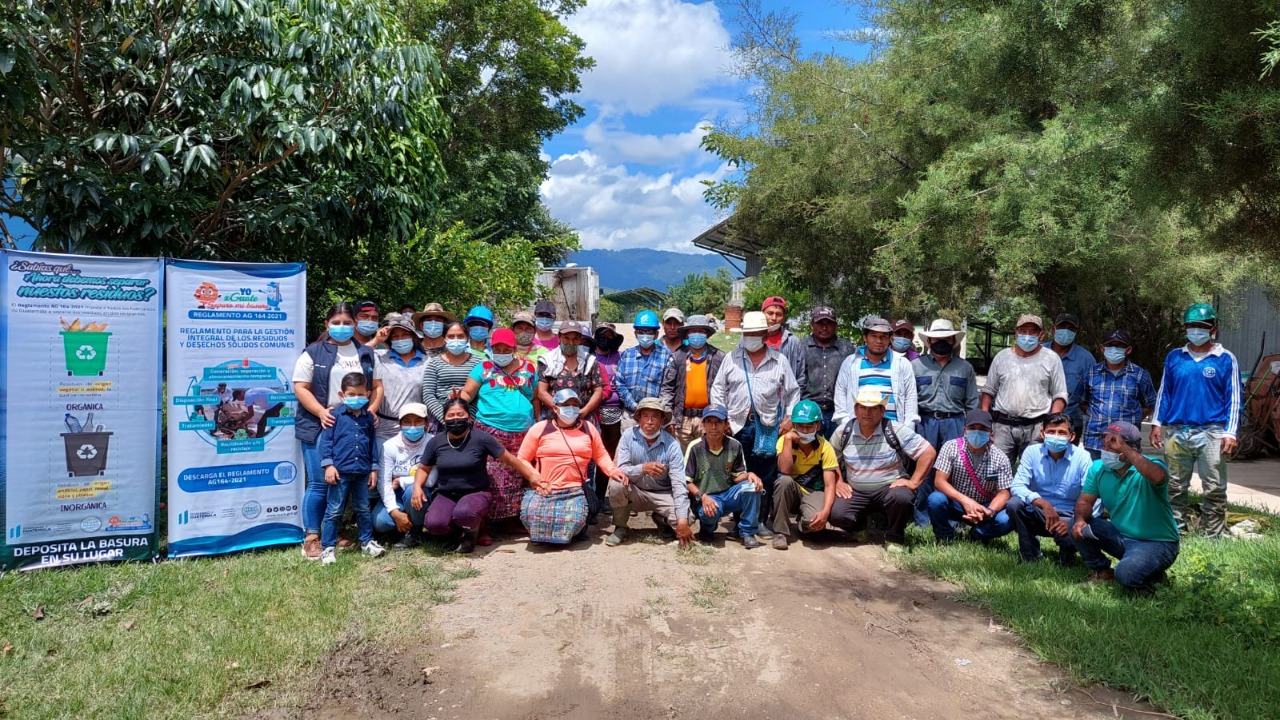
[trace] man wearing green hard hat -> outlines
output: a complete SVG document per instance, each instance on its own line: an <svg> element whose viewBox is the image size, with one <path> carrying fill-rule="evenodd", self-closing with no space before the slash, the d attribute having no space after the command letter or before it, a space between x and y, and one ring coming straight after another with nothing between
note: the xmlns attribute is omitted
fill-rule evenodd
<svg viewBox="0 0 1280 720"><path fill-rule="evenodd" d="M836 453L828 441L819 434L823 419L821 408L812 400L802 400L795 405L791 414L792 429L777 440L777 464L780 475L774 485L772 530L774 534L772 542L774 548L785 550L788 546L791 520L799 514L799 529L801 533L821 531L825 528L836 498L835 488L838 477L839 463Z"/></svg>
<svg viewBox="0 0 1280 720"><path fill-rule="evenodd" d="M1188 343L1169 352L1166 357L1152 420L1150 443L1157 448L1163 448L1168 466L1169 499L1179 531L1185 533L1189 528L1187 498L1192 471L1198 470L1204 495L1201 507L1200 528L1209 537L1221 537L1226 533L1227 489L1226 456L1235 452L1242 404L1240 372L1236 357L1215 340L1219 322L1215 309L1207 303L1196 303L1187 308L1182 318ZM1102 460L1106 463L1108 453L1104 450Z"/></svg>

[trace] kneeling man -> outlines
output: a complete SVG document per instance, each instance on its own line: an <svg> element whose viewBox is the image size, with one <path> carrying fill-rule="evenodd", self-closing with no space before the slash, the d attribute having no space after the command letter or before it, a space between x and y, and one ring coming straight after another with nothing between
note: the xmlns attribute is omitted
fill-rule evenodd
<svg viewBox="0 0 1280 720"><path fill-rule="evenodd" d="M1011 497L1012 473L1009 461L1002 451L991 444L992 417L987 411L971 410L965 414L965 436L944 443L935 462L935 491L928 497L928 511L936 539L941 542L953 540L955 532L951 521L961 521L970 526L970 537L986 543L1013 531L1012 522L1005 507Z"/></svg>
<svg viewBox="0 0 1280 720"><path fill-rule="evenodd" d="M773 499L772 544L775 549L787 550L791 520L799 513L799 529L801 533L821 531L825 528L836 498L835 491L839 465L835 452L829 442L819 435L823 419L820 407L813 400L801 400L793 409L791 415L792 429L777 441L777 466L780 474L775 483Z"/></svg>
<svg viewBox="0 0 1280 720"><path fill-rule="evenodd" d="M690 508L688 494L684 484L685 472L684 461L678 441L663 429L671 420L672 414L658 398L646 398L638 403L634 416L637 424L622 433L615 461L626 477L623 481L609 479L607 495L612 511L615 529L604 541L607 546L619 546L627 536L630 512L650 510L660 531L673 529L681 547L686 547L694 540L689 520Z"/></svg>
<svg viewBox="0 0 1280 720"><path fill-rule="evenodd" d="M1025 563L1042 559L1039 537L1052 537L1059 548L1057 562L1068 565L1076 556L1075 546L1070 536L1075 504L1080 494L1083 481L1092 463L1089 451L1075 445L1069 415L1055 412L1046 418L1041 429L1042 442L1029 446L1022 455L1012 486L1012 496L1007 507L1018 537L1020 557Z"/></svg>
<svg viewBox="0 0 1280 720"><path fill-rule="evenodd" d="M737 513L740 519L730 536L739 538L746 549L760 547L760 542L756 536L763 483L759 477L747 470L744 449L738 440L727 433L729 429L728 412L724 405L710 405L702 411L702 437L691 441L685 456L686 486L699 520L698 538L705 542L713 541L715 529L723 515Z"/></svg>

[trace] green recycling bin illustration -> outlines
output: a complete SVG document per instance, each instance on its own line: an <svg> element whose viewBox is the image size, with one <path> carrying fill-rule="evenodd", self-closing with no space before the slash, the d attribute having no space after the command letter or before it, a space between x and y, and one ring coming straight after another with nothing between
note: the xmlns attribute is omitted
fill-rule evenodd
<svg viewBox="0 0 1280 720"><path fill-rule="evenodd" d="M101 376L105 370L108 344L111 333L105 331L107 323L92 323L84 324L78 319L70 323L60 318L66 367L68 376Z"/></svg>

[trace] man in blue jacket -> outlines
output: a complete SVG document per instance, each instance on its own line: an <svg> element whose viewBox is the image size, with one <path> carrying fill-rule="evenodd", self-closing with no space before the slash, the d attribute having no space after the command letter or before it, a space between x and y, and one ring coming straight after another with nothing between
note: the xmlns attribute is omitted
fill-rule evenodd
<svg viewBox="0 0 1280 720"><path fill-rule="evenodd" d="M1183 315L1187 344L1171 351L1166 358L1153 416L1150 443L1157 448L1163 448L1168 465L1169 499L1179 532L1188 531L1187 495L1193 469L1198 470L1204 494L1201 510L1201 530L1209 537L1220 537L1226 532L1227 486L1226 456L1235 452L1241 408L1241 383L1238 363L1234 355L1215 340L1218 322L1214 308L1202 302L1189 307Z"/></svg>

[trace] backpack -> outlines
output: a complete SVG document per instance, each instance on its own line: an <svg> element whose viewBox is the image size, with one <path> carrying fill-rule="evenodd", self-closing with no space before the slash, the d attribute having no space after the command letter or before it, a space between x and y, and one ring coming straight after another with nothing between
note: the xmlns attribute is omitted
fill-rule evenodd
<svg viewBox="0 0 1280 720"><path fill-rule="evenodd" d="M908 477L914 474L917 462L904 449L893 425L889 418L884 418L881 424L881 429L888 443L898 455L903 473ZM832 445L838 456L842 456L843 451L852 435L853 429L857 421L852 418L845 421L837 431L838 441L833 439Z"/></svg>

